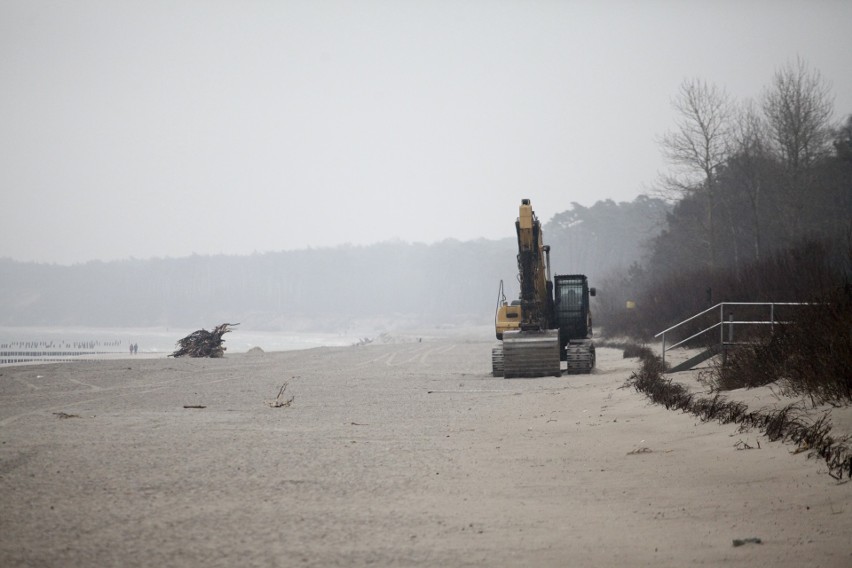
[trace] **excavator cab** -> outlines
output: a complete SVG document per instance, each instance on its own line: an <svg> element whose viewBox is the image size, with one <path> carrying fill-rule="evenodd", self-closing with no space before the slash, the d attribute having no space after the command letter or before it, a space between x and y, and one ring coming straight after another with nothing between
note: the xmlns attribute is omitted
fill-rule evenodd
<svg viewBox="0 0 852 568"><path fill-rule="evenodd" d="M567 371L572 372L589 372L594 366L595 358L594 347L591 340L592 336L592 321L590 307L590 296L595 296L596 290L588 286L588 278L584 275L556 275L555 280L555 309L559 332L560 355L562 360L568 362Z"/></svg>
<svg viewBox="0 0 852 568"><path fill-rule="evenodd" d="M591 336L591 323L589 315L589 296L594 294L594 289L589 289L587 277L583 275L557 275L555 281L555 304L560 335L569 338L577 339Z"/></svg>

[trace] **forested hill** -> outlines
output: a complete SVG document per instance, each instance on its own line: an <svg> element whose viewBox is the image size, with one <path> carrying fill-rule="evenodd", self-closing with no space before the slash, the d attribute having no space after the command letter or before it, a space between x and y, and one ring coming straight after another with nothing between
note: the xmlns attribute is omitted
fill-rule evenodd
<svg viewBox="0 0 852 568"><path fill-rule="evenodd" d="M432 245L388 242L371 245L275 252L245 256L193 256L184 258L95 262L66 266L0 260L0 325L161 326L209 326L224 322L239 322L252 329L295 329L340 330L373 318L420 324L486 323L492 319L500 279L504 280L509 298L517 296L516 242L512 235L502 240L444 241ZM640 243L659 234L668 208L663 201L642 196L630 203L599 202L589 208L575 204L546 223L543 236L550 246L554 273L587 273L593 281L636 262L642 253ZM513 226L508 226L506 234L513 235Z"/></svg>

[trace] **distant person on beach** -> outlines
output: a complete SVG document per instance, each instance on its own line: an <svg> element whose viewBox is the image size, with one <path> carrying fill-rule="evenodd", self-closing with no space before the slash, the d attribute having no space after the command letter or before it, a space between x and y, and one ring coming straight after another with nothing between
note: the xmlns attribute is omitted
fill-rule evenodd
<svg viewBox="0 0 852 568"><path fill-rule="evenodd" d="M132 343L130 344L129 345L129 352L132 356L133 355L134 349L134 347Z"/></svg>

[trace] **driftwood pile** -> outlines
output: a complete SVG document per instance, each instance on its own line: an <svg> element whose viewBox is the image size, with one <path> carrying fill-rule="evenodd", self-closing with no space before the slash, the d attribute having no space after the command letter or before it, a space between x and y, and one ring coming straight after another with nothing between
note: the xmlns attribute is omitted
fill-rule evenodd
<svg viewBox="0 0 852 568"><path fill-rule="evenodd" d="M209 331L204 329L198 330L185 337L177 342L178 349L171 354L170 357L181 357L185 356L194 357L219 358L223 357L226 348L221 344L225 343L221 336L231 331L230 327L236 326L237 324L224 323Z"/></svg>

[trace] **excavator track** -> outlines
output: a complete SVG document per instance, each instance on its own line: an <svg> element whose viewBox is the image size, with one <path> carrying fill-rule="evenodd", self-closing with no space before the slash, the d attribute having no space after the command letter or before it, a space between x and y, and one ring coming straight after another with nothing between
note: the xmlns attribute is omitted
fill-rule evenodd
<svg viewBox="0 0 852 568"><path fill-rule="evenodd" d="M504 378L518 378L552 376L561 376L561 368L558 331L553 330L545 331L513 331L504 333L502 354L503 374Z"/></svg>
<svg viewBox="0 0 852 568"><path fill-rule="evenodd" d="M501 377L504 375L504 368L503 347L501 343L500 345L492 348L492 375L496 377L498 376Z"/></svg>
<svg viewBox="0 0 852 568"><path fill-rule="evenodd" d="M572 340L566 346L566 350L565 357L567 365L567 372L571 374L589 374L595 365L595 347L591 340L585 340Z"/></svg>

